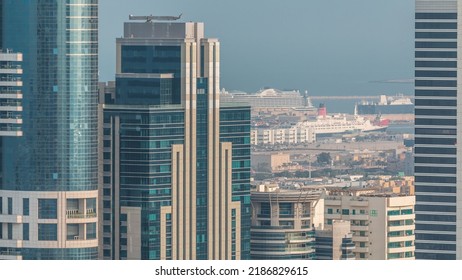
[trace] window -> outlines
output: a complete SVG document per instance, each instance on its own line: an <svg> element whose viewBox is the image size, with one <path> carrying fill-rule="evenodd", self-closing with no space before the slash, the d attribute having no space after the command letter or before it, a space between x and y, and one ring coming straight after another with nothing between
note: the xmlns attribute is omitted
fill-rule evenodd
<svg viewBox="0 0 462 280"><path fill-rule="evenodd" d="M86 200L86 214L88 215L92 215L96 216L96 198L89 198L87 199Z"/></svg>
<svg viewBox="0 0 462 280"><path fill-rule="evenodd" d="M8 223L7 228L7 234L8 240L12 240L13 238L13 225L12 223Z"/></svg>
<svg viewBox="0 0 462 280"><path fill-rule="evenodd" d="M38 202L38 218L41 219L57 219L57 200L55 199L39 199Z"/></svg>
<svg viewBox="0 0 462 280"><path fill-rule="evenodd" d="M57 239L57 224L38 224L38 240L41 241L56 241Z"/></svg>
<svg viewBox="0 0 462 280"><path fill-rule="evenodd" d="M0 240L3 239L3 223L0 223Z"/></svg>
<svg viewBox="0 0 462 280"><path fill-rule="evenodd" d="M67 224L67 240L76 240L80 239L80 237L79 224Z"/></svg>
<svg viewBox="0 0 462 280"><path fill-rule="evenodd" d="M86 239L88 240L92 239L96 239L96 232L97 230L96 223L87 223L86 226Z"/></svg>
<svg viewBox="0 0 462 280"><path fill-rule="evenodd" d="M284 215L293 215L293 204L291 203L279 203L279 214L283 216Z"/></svg>
<svg viewBox="0 0 462 280"><path fill-rule="evenodd" d="M23 240L29 240L29 223L24 223L23 226Z"/></svg>
<svg viewBox="0 0 462 280"><path fill-rule="evenodd" d="M23 198L23 216L29 216L30 209L29 208L29 198Z"/></svg>
<svg viewBox="0 0 462 280"><path fill-rule="evenodd" d="M327 210L327 214L333 214L333 209L332 208L328 208Z"/></svg>
<svg viewBox="0 0 462 280"><path fill-rule="evenodd" d="M66 210L71 211L78 211L79 209L79 200L77 199L67 199L67 205Z"/></svg>
<svg viewBox="0 0 462 280"><path fill-rule="evenodd" d="M8 207L7 211L8 215L12 215L13 213L13 200L10 196L7 200L8 202L7 207Z"/></svg>
<svg viewBox="0 0 462 280"><path fill-rule="evenodd" d="M342 209L342 215L349 215L349 209Z"/></svg>
<svg viewBox="0 0 462 280"><path fill-rule="evenodd" d="M0 214L3 214L3 197L0 197Z"/></svg>

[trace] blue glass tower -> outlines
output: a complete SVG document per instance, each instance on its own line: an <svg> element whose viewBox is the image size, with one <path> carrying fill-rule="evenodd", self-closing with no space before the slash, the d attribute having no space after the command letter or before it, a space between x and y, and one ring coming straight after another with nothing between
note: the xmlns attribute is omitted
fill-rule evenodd
<svg viewBox="0 0 462 280"><path fill-rule="evenodd" d="M23 136L12 139L3 139L2 180L0 187L0 197L3 207L0 217L3 238L0 242L0 251L27 259L96 259L98 252L97 225L98 165L98 0L2 0L2 44L23 54Z"/></svg>
<svg viewBox="0 0 462 280"><path fill-rule="evenodd" d="M124 37L117 39L117 67L115 88L106 88L104 111L104 180L102 203L104 208L102 249L104 259L248 259L250 254L250 107L230 106L219 107L219 40L204 38L203 23L157 22L148 21L125 23Z"/></svg>

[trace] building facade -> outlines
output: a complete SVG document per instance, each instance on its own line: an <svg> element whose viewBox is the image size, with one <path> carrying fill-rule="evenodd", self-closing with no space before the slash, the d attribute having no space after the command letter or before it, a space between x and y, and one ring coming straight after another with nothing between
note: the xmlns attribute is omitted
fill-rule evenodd
<svg viewBox="0 0 462 280"><path fill-rule="evenodd" d="M462 158L461 123L458 119L462 118L462 98L457 98L460 85L460 72L457 68L460 64L461 57L458 46L458 39L461 34L459 18L461 13L462 2L454 0L435 0L431 1L417 0L415 18L415 165L414 169L416 202L416 259L451 260L462 258L462 207L457 206L457 202L462 200L462 177L458 175L460 171L460 158Z"/></svg>
<svg viewBox="0 0 462 280"><path fill-rule="evenodd" d="M103 100L104 120L103 130L104 138L104 183L101 206L103 213L101 254L104 259L168 259L172 260L201 259L248 259L250 250L250 107L230 104L220 107L219 96L220 45L217 39L204 38L204 23L161 22L148 20L144 22L130 22L124 24L124 37L117 39L117 64L115 85L105 87Z"/></svg>
<svg viewBox="0 0 462 280"><path fill-rule="evenodd" d="M345 192L330 195L325 197L324 206L325 221L324 226L324 230L333 230L336 220L345 220L351 223L352 240L355 246L353 250L356 260L380 260L403 259L415 259L415 236L414 234L415 226L414 222L415 218L414 210L415 200L414 196L404 196L393 194L372 194L359 196L355 196L351 193Z"/></svg>
<svg viewBox="0 0 462 280"><path fill-rule="evenodd" d="M266 145L289 144L308 143L312 143L316 142L316 137L315 130L308 127L298 126L287 128L256 128L252 129L251 134L251 141L252 145Z"/></svg>
<svg viewBox="0 0 462 280"><path fill-rule="evenodd" d="M330 230L320 230L316 229L315 233L316 243L316 260L355 260L355 245L351 232L351 225L350 221L337 220L333 220L330 226Z"/></svg>
<svg viewBox="0 0 462 280"><path fill-rule="evenodd" d="M323 205L319 201L323 191L309 191L280 189L276 186L260 185L256 190L251 192L252 212L251 243L251 260L261 260L316 259L315 250L315 233L313 225L317 224L316 219L316 210L322 214L322 210L316 209Z"/></svg>
<svg viewBox="0 0 462 280"><path fill-rule="evenodd" d="M3 46L23 54L22 68L23 96L22 130L24 136L3 138L1 166L2 180L0 184L0 226L2 234L0 238L0 258L31 259L96 259L98 255L97 209L98 197L98 123L97 119L98 93L97 89L98 73L98 0L32 1L2 0L1 5L1 41Z"/></svg>
<svg viewBox="0 0 462 280"><path fill-rule="evenodd" d="M2 50L0 45L0 138L3 136L22 136L22 131L21 127L22 121L22 86L23 86L21 77L23 72L21 67L22 57L22 53L15 53L8 49Z"/></svg>

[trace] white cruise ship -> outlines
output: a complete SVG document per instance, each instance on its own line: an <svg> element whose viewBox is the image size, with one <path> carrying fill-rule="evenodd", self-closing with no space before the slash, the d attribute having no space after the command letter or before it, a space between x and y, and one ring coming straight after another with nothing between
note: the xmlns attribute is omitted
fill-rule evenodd
<svg viewBox="0 0 462 280"><path fill-rule="evenodd" d="M379 118L374 121L371 121L359 115L349 115L343 114L327 115L327 111L325 106L322 103L318 109L318 114L315 120L311 120L300 122L295 126L300 127L304 127L313 129L316 136L322 136L352 132L368 132L385 130L388 126L389 122L388 120L382 120Z"/></svg>

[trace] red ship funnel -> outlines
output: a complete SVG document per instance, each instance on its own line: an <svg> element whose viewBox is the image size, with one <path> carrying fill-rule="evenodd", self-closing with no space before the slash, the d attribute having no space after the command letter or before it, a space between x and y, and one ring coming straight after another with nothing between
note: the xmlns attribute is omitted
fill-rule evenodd
<svg viewBox="0 0 462 280"><path fill-rule="evenodd" d="M319 106L318 111L318 116L325 117L327 116L327 109L323 103L322 102Z"/></svg>

